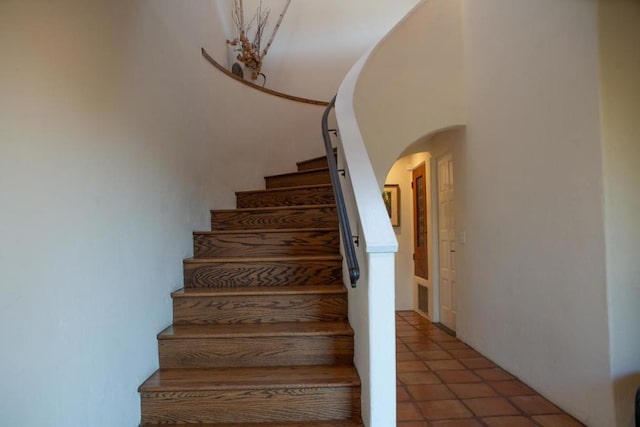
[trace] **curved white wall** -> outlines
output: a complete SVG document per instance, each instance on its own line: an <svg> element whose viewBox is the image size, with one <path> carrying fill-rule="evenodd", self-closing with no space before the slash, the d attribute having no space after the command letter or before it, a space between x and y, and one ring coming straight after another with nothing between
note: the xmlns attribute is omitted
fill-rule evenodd
<svg viewBox="0 0 640 427"><path fill-rule="evenodd" d="M614 426L609 351L603 205L603 177L599 117L598 40L595 2L579 1L449 1L429 0L422 4L380 44L369 58L358 81L354 103L359 126L380 186L394 161L413 142L440 129L459 124L467 124L461 153L456 160L457 231L466 233L466 243L459 241L458 335L590 426Z"/></svg>
<svg viewBox="0 0 640 427"><path fill-rule="evenodd" d="M421 2L372 52L358 80L354 101L354 106L363 137L366 142L370 159L381 187L387 173L404 148L409 144L426 135L445 128L466 123L466 116L464 100L464 78L462 4L461 0L433 0Z"/></svg>
<svg viewBox="0 0 640 427"><path fill-rule="evenodd" d="M364 55L349 72L341 86L336 99L335 113L339 130L338 137L338 157L340 166L346 171L342 187L345 191L345 203L352 225L350 230L356 230L360 242L355 250L360 264L360 278L357 288L349 288L349 319L355 333L354 361L362 382L362 422L369 427L385 427L396 422L396 401L395 397L396 381L395 369L388 369L395 366L395 320L393 279L394 275L394 254L398 248L371 164L368 160L366 148L357 124L353 104L356 81L368 55Z"/></svg>

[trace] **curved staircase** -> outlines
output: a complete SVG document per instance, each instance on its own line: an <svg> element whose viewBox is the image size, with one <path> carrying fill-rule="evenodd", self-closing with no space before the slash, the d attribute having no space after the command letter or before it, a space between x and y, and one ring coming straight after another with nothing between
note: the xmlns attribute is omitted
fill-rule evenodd
<svg viewBox="0 0 640 427"><path fill-rule="evenodd" d="M211 232L194 232L194 257L184 261L184 288L173 293L173 324L158 335L160 368L140 386L142 426L199 424L205 427L355 427L360 426L360 382L353 364L353 332L347 320L347 292L343 285L337 216L325 157L298 162L298 172L266 177L266 190L237 192L237 210L211 210Z"/></svg>

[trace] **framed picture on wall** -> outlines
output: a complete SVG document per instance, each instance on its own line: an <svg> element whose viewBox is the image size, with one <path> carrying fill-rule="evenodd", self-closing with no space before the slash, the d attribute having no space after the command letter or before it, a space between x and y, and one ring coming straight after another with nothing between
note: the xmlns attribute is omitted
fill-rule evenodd
<svg viewBox="0 0 640 427"><path fill-rule="evenodd" d="M382 195L383 200L389 216L392 226L396 227L400 225L400 190L398 184L385 184L384 189Z"/></svg>

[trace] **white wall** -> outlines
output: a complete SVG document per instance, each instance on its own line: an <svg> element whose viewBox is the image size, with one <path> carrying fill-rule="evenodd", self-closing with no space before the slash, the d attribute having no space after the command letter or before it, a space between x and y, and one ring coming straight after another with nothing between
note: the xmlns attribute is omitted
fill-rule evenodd
<svg viewBox="0 0 640 427"><path fill-rule="evenodd" d="M466 231L467 243L460 248L458 319L459 336L590 426L613 426L613 400L610 377L604 233L602 167L599 118L597 20L595 2L575 1L464 1L464 17L464 63L455 56L463 51L453 26L439 23L455 23L455 2L426 1L378 47L363 70L356 92L356 113L377 178L382 183L392 163L409 144L436 130L467 122L464 154L456 169L460 213L456 214L457 231ZM409 64L405 70L392 74L388 64ZM448 67L457 63L462 71L464 83ZM411 62L399 58L422 58Z"/></svg>
<svg viewBox="0 0 640 427"><path fill-rule="evenodd" d="M205 102L187 82L194 77L191 63L179 60L186 52L166 39L168 30L158 19L162 10L144 2L44 2L4 1L0 6L0 51L4 61L0 71L0 140L1 246L0 251L2 307L0 318L6 329L1 353L0 424L32 426L135 426L139 420L139 399L135 388L157 367L155 334L171 321L169 292L181 283L180 258L190 255L190 230L206 227L206 158L213 155L199 109ZM186 31L185 38L198 37L194 31ZM193 9L207 9L203 3L194 4ZM185 15L177 14L172 18L178 21Z"/></svg>
<svg viewBox="0 0 640 427"><path fill-rule="evenodd" d="M580 1L486 1L481 3L465 1L465 34L468 107L466 192L467 240L462 281L473 283L459 296L459 336L590 426L613 425L609 370L601 158L599 117L596 3Z"/></svg>
<svg viewBox="0 0 640 427"><path fill-rule="evenodd" d="M191 230L208 228L208 209L233 206L235 190L259 188L264 174L294 169L296 161L322 153L318 132L321 109L259 94L221 74L203 60L198 49L203 45L215 52L217 47L206 44L224 37L216 21L216 10L209 1L126 0L56 1L0 1L0 195L0 322L6 327L0 354L0 425L33 426L136 426L139 421L138 385L157 367L156 334L172 320L169 293L182 283L182 258L191 255Z"/></svg>
<svg viewBox="0 0 640 427"><path fill-rule="evenodd" d="M637 123L640 107L640 51L637 44L640 39L640 1L607 0L599 2L601 115L603 134L607 275L609 306L609 329L611 340L611 373L613 378L618 426L634 426L634 397L636 389L640 386L640 334L638 330L640 323L640 223L638 214L640 210L640 169L637 164L640 159L640 128Z"/></svg>
<svg viewBox="0 0 640 427"><path fill-rule="evenodd" d="M267 77L267 87L279 91L293 95L328 101L335 95L341 82L355 61L389 31L420 0L377 0L374 5L368 0L294 0L289 7L276 38L265 59L262 70ZM285 4L285 0L263 0L263 8L271 8L270 26L274 26ZM260 0L244 0L246 20L255 13L255 8ZM227 7L231 0L217 0ZM265 33L270 35L271 31L268 27ZM262 85L262 77L257 82ZM267 40L262 43L264 49Z"/></svg>
<svg viewBox="0 0 640 427"><path fill-rule="evenodd" d="M463 41L462 4L461 0L431 0L423 2L394 29L372 53L358 80L354 102L358 122L367 124L361 129L369 151L369 157L378 177L378 181L381 187L386 174L407 145L427 135L448 127L465 123ZM429 94L429 99L425 99L425 94Z"/></svg>

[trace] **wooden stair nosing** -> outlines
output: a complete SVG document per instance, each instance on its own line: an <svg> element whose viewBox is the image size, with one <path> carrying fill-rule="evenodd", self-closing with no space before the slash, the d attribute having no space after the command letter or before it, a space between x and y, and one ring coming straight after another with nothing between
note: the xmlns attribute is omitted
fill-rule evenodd
<svg viewBox="0 0 640 427"><path fill-rule="evenodd" d="M320 204L318 205L289 205L283 206L261 207L240 208L232 209L228 209L210 210L210 214L221 213L248 212L258 212L276 210L287 210L308 209L335 208L337 204ZM268 191L266 190L256 190L259 191Z"/></svg>
<svg viewBox="0 0 640 427"><path fill-rule="evenodd" d="M179 368L234 367L299 366L324 365L353 365L354 351L353 336L341 335L343 336L310 336L276 337L190 338L163 340L158 340L159 363L160 369Z"/></svg>
<svg viewBox="0 0 640 427"><path fill-rule="evenodd" d="M224 263L253 263L286 262L303 262L342 261L342 255L311 255L309 256L287 256L265 257L225 257L203 258L187 258L183 260L183 263L188 264L201 264Z"/></svg>
<svg viewBox="0 0 640 427"><path fill-rule="evenodd" d="M271 229L308 229L322 227L336 227L338 223L337 209L335 204L310 205L302 204L295 205L285 202L279 205L273 200L272 206L211 211L210 225L212 230L235 230L252 229L256 230ZM254 198L254 203L245 201L245 205L261 204L255 202L262 197L250 196ZM324 197L311 198L312 202L330 198L326 193Z"/></svg>
<svg viewBox="0 0 640 427"><path fill-rule="evenodd" d="M304 337L327 336L353 336L354 332L347 321L341 322L295 322L264 324L209 324L205 325L197 324L190 324L170 325L157 335L158 340L187 339L244 338L271 337Z"/></svg>
<svg viewBox="0 0 640 427"><path fill-rule="evenodd" d="M320 156L302 161L296 162L296 167L297 167L299 171L304 170L314 169L313 167L308 169L306 169L307 165L316 163L320 163L327 162L328 160L326 155L322 155L324 156ZM337 153L334 152L334 157L337 157Z"/></svg>
<svg viewBox="0 0 640 427"><path fill-rule="evenodd" d="M299 165L324 159L327 157L325 153L324 155L319 156L300 161L296 162L296 165L299 166ZM333 151L334 156L337 156L337 147L333 147L332 151Z"/></svg>
<svg viewBox="0 0 640 427"><path fill-rule="evenodd" d="M320 228L289 228L257 229L231 230L194 231L193 236L212 236L219 235L242 234L253 234L274 233L272 234L281 233L294 233L298 232L302 233L317 232L326 232L326 233L339 231L339 228L335 227L322 227Z"/></svg>
<svg viewBox="0 0 640 427"><path fill-rule="evenodd" d="M213 424L209 423L202 423L194 424L180 423L170 424L171 427L243 427L364 427L361 420L350 420L346 421L336 420L330 421L306 421L298 422L256 423L244 423L240 424L236 423L217 423ZM140 424L140 427L167 427L167 424Z"/></svg>
<svg viewBox="0 0 640 427"><path fill-rule="evenodd" d="M344 321L348 318L348 294L343 284L336 285L263 287L224 288L184 289L173 293L173 324L260 324L285 322Z"/></svg>
<svg viewBox="0 0 640 427"><path fill-rule="evenodd" d="M236 206L239 208L277 206L294 206L307 205L330 204L335 203L335 196L331 184L306 185L284 186L255 191L239 192L236 193Z"/></svg>
<svg viewBox="0 0 640 427"><path fill-rule="evenodd" d="M183 261L184 286L188 288L263 286L318 285L336 284L341 281L343 275L342 258L340 254L333 255L319 255L299 256L291 255L279 257L240 257L192 258Z"/></svg>
<svg viewBox="0 0 640 427"><path fill-rule="evenodd" d="M285 187L274 188L257 190L251 190L245 191L235 192L236 196L240 195L261 194L275 192L284 192L293 191L301 189L329 189L333 186L330 184L318 184L314 185L305 185ZM292 207L289 204L288 207ZM310 206L309 204L305 206Z"/></svg>
<svg viewBox="0 0 640 427"><path fill-rule="evenodd" d="M157 370L138 388L138 392L188 391L249 390L258 390L266 388L278 388L349 387L360 386L360 380L354 366L346 365L337 365L333 366L319 365L302 366L241 367L215 368L180 368Z"/></svg>
<svg viewBox="0 0 640 427"><path fill-rule="evenodd" d="M141 413L142 423L174 424L179 423L236 423L240 426L250 423L279 423L295 421L300 422L313 421L354 420L360 416L361 406L361 398L360 387L302 387L298 388L264 388L256 390L187 391L183 392L141 393Z"/></svg>
<svg viewBox="0 0 640 427"><path fill-rule="evenodd" d="M320 173L329 173L329 167L323 167L321 168L309 169L300 171L288 172L289 173L278 174L266 176L263 178L266 180L274 178L292 178Z"/></svg>
<svg viewBox="0 0 640 427"><path fill-rule="evenodd" d="M324 168L311 169L269 176L264 177L265 185L266 189L279 188L285 188L293 186L327 184L331 184L331 176L328 167L322 167Z"/></svg>
<svg viewBox="0 0 640 427"><path fill-rule="evenodd" d="M172 298L211 297L244 296L300 295L346 295L348 291L343 284L338 284L334 285L317 285L301 286L297 285L276 287L261 287L227 288L181 288L171 293Z"/></svg>
<svg viewBox="0 0 640 427"><path fill-rule="evenodd" d="M262 256L291 256L339 254L340 250L340 236L337 228L326 228L306 229L302 228L286 229L279 229L222 230L193 232L193 238L194 258L208 258L222 256L226 257L245 256L257 257Z"/></svg>

